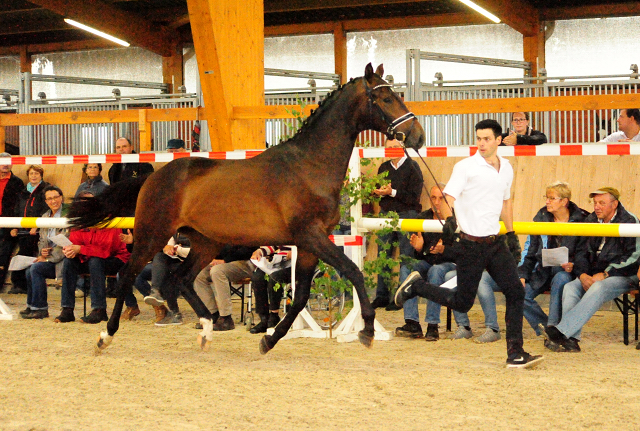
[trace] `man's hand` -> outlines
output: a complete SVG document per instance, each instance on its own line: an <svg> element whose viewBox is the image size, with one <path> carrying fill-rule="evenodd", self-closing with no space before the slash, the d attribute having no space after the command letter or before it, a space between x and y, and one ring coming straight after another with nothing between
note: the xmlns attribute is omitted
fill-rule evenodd
<svg viewBox="0 0 640 431"><path fill-rule="evenodd" d="M37 228L31 228L29 232L30 235L36 235L38 234L37 230L39 229Z"/></svg>
<svg viewBox="0 0 640 431"><path fill-rule="evenodd" d="M79 254L81 246L79 245L71 245L63 247L63 252L64 256L70 259L74 258Z"/></svg>
<svg viewBox="0 0 640 431"><path fill-rule="evenodd" d="M251 257L252 260L259 260L263 257L263 253L261 249L258 249L254 251Z"/></svg>
<svg viewBox="0 0 640 431"><path fill-rule="evenodd" d="M420 253L423 249L424 245L424 238L423 238L422 234L411 234L410 239L410 243L413 248Z"/></svg>
<svg viewBox="0 0 640 431"><path fill-rule="evenodd" d="M36 258L35 262L46 262L46 257L45 257L41 255Z"/></svg>
<svg viewBox="0 0 640 431"><path fill-rule="evenodd" d="M126 234L121 233L120 236L120 240L126 244L132 244L133 242L133 236L130 229L128 229Z"/></svg>
<svg viewBox="0 0 640 431"><path fill-rule="evenodd" d="M169 256L173 256L177 254L176 253L177 246L169 245L165 245L163 249L163 252Z"/></svg>
<svg viewBox="0 0 640 431"><path fill-rule="evenodd" d="M525 287L526 281L524 278L520 278L521 284L522 282L523 287Z"/></svg>
<svg viewBox="0 0 640 431"><path fill-rule="evenodd" d="M390 183L380 188L374 190L374 194L378 195L379 196L384 196L391 195L392 193L392 188Z"/></svg>
<svg viewBox="0 0 640 431"><path fill-rule="evenodd" d="M573 270L574 265L572 262L568 262L561 265L561 267L567 272L571 273Z"/></svg>
<svg viewBox="0 0 640 431"><path fill-rule="evenodd" d="M597 273L592 276L593 280L596 281L601 281L608 277L605 275L607 274L600 272L602 273Z"/></svg>
<svg viewBox="0 0 640 431"><path fill-rule="evenodd" d="M213 259L210 263L211 266L214 266L225 263L225 261L221 259Z"/></svg>
<svg viewBox="0 0 640 431"><path fill-rule="evenodd" d="M442 243L446 246L452 245L455 233L457 229L457 222L454 214L453 216L448 217L444 223L443 228Z"/></svg>
<svg viewBox="0 0 640 431"><path fill-rule="evenodd" d="M430 248L430 253L433 254L442 254L444 251L444 245L442 239L441 239L437 242L438 243Z"/></svg>
<svg viewBox="0 0 640 431"><path fill-rule="evenodd" d="M583 289L586 291L594 284L596 280L592 277L586 274L582 274L579 278L581 282Z"/></svg>
<svg viewBox="0 0 640 431"><path fill-rule="evenodd" d="M13 229L10 231L10 235L13 237L17 237L18 231L18 229Z"/></svg>
<svg viewBox="0 0 640 431"><path fill-rule="evenodd" d="M52 249L51 247L46 247L41 250L41 256L45 258L45 259L51 255Z"/></svg>
<svg viewBox="0 0 640 431"><path fill-rule="evenodd" d="M511 131L512 132L501 141L507 146L513 146L517 145L517 135L515 132Z"/></svg>
<svg viewBox="0 0 640 431"><path fill-rule="evenodd" d="M517 265L521 259L521 252L522 252L520 243L518 238L514 231L506 232L506 243L510 253L512 254Z"/></svg>

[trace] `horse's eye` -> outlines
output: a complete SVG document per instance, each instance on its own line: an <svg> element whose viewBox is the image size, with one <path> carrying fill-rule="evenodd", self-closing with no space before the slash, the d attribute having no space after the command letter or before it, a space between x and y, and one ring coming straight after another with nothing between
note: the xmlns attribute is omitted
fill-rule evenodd
<svg viewBox="0 0 640 431"><path fill-rule="evenodd" d="M392 103L392 99L391 97L387 97L382 100L386 103Z"/></svg>

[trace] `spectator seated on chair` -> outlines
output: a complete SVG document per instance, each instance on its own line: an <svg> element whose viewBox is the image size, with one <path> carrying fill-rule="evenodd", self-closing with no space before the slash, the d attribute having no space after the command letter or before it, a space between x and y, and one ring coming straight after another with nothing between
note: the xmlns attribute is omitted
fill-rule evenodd
<svg viewBox="0 0 640 431"><path fill-rule="evenodd" d="M168 310L163 318L156 321L154 325L161 326L181 325L183 321L177 301L180 287L176 284L177 280L171 275L180 265L188 255L190 248L190 244L189 239L185 236L177 233L170 238L162 252L157 253L154 257L152 262L151 279L152 288L150 293L143 298L146 304L158 307L168 306ZM156 308L156 318L160 317L160 314L166 310ZM129 296L130 301L133 295Z"/></svg>
<svg viewBox="0 0 640 431"><path fill-rule="evenodd" d="M44 169L38 165L31 165L27 171L28 182L25 188L21 190L20 202L15 217L39 217L49 209L46 204L43 191L49 184L43 181ZM11 236L18 238L19 250L18 254L25 256L31 256L36 257L38 253L38 245L39 237L37 228L25 229L12 229L10 232ZM12 271L11 276L13 287L9 293L21 294L22 293L27 294L26 270Z"/></svg>
<svg viewBox="0 0 640 431"><path fill-rule="evenodd" d="M23 181L11 172L12 165L7 165L0 165L0 217L13 217L18 211L21 191L24 187ZM3 289L11 256L18 239L9 233L13 230L6 228L0 228L0 293ZM4 152L0 154L2 158L10 157L9 153Z"/></svg>
<svg viewBox="0 0 640 431"><path fill-rule="evenodd" d="M537 145L544 144L548 142L546 135L542 131L533 130L529 125L529 113L525 112L514 112L512 115L512 127L502 134L502 141L501 146L530 145Z"/></svg>
<svg viewBox="0 0 640 431"><path fill-rule="evenodd" d="M108 172L109 183L112 185L117 182L150 174L154 172L153 166L149 163L134 163L114 163ZM115 149L117 154L135 154L132 143L128 138L120 137L115 141Z"/></svg>
<svg viewBox="0 0 640 431"><path fill-rule="evenodd" d="M551 350L565 352L580 352L579 342L581 338L581 329L604 303L638 287L638 258L640 254L637 238L613 237L580 237L576 250L573 272L577 278L564 286L562 302L562 317L557 326L547 326L543 334L548 341L547 347ZM626 210L619 200L620 194L616 188L604 187L591 193L589 197L593 199L594 211L584 221L588 223L638 223L637 217Z"/></svg>
<svg viewBox="0 0 640 431"><path fill-rule="evenodd" d="M108 320L106 297L106 276L116 274L128 261L130 254L125 245L120 238L121 229L90 229L71 230L69 238L72 244L63 248L63 253L65 257L63 261L61 303L62 309L61 313L54 321L61 323L74 321L75 293L78 275L88 273L90 279L91 313L80 320L84 323L94 324ZM92 196L89 192L84 192L78 197Z"/></svg>
<svg viewBox="0 0 640 431"><path fill-rule="evenodd" d="M75 194L74 198L76 198L83 192L90 192L94 196L96 196L103 192L109 185L103 178L101 174L102 172L102 163L89 163L84 165L82 170L84 174L86 174L87 179L79 185Z"/></svg>
<svg viewBox="0 0 640 431"><path fill-rule="evenodd" d="M575 278L573 271L576 249L580 237L564 236L531 235L529 245L522 263L518 269L521 280L525 288L524 316L538 336L542 334L542 328L549 326L556 326L560 321L562 314L562 298L564 286ZM546 205L540 209L534 218L533 222L557 222L561 223L582 222L589 213L576 205L571 199L571 189L567 183L558 181L546 186L545 201ZM558 266L543 266L542 255L542 249L554 249L560 247L568 248L568 262ZM550 291L549 302L549 315L545 314L535 298L546 291Z"/></svg>
<svg viewBox="0 0 640 431"><path fill-rule="evenodd" d="M612 133L601 141L606 143L615 142L640 142L640 109L620 109L617 121L619 131Z"/></svg>
<svg viewBox="0 0 640 431"><path fill-rule="evenodd" d="M40 319L49 317L47 298L47 288L46 279L60 278L64 256L61 246L55 244L51 238L60 234L68 236L70 232L65 228L41 228L39 233L38 256L34 264L27 269L27 308L19 313L21 317L27 319ZM67 205L63 203L64 197L62 191L58 187L50 185L44 189L45 201L49 209L42 217L60 218L66 216Z"/></svg>
<svg viewBox="0 0 640 431"><path fill-rule="evenodd" d="M283 295L283 287L276 288L276 283L291 283L291 266L278 270L268 275L268 281L266 274L262 269L258 268L254 271L251 282L254 295L255 305L255 309L261 320L256 326L250 329L251 334L264 333L269 328L275 327L280 321L279 315L280 305ZM279 249L269 246L263 246L254 252L250 259L257 261L264 257L268 259L276 254L282 253L286 253L285 260L291 260L291 252L288 248Z"/></svg>
<svg viewBox="0 0 640 431"><path fill-rule="evenodd" d="M242 246L225 246L219 255L199 273L194 282L194 289L205 305L213 315L213 331L227 331L235 328L232 316L232 306L230 288L230 284L252 276L256 266L248 259L252 256L253 248Z"/></svg>

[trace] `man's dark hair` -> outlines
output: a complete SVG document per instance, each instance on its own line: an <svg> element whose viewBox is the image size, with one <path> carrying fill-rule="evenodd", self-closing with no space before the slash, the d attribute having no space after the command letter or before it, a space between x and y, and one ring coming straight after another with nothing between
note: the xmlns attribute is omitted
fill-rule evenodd
<svg viewBox="0 0 640 431"><path fill-rule="evenodd" d="M636 123L640 126L640 109L625 109L627 117L633 118Z"/></svg>
<svg viewBox="0 0 640 431"><path fill-rule="evenodd" d="M49 191L55 191L60 194L59 195L64 197L62 190L57 186L53 185L49 185L45 187L43 191L43 194L45 194Z"/></svg>
<svg viewBox="0 0 640 431"><path fill-rule="evenodd" d="M502 128L500 124L496 120L490 119L486 119L479 122L475 125L475 130L478 131L478 130L491 129L493 132L495 137L501 136L502 132Z"/></svg>

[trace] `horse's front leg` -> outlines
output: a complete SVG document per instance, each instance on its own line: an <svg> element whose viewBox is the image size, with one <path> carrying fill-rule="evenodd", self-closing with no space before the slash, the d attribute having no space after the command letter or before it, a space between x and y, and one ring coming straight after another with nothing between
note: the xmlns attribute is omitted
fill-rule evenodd
<svg viewBox="0 0 640 431"><path fill-rule="evenodd" d="M330 241L326 233L323 229L319 229L309 230L305 236L300 242L300 247L308 250L326 263L332 266L352 283L357 293L361 306L361 312L364 322L364 328L359 332L358 336L361 343L367 347L371 347L374 337L374 330L375 312L366 293L364 283L364 277L362 273L355 263L350 260L337 246Z"/></svg>
<svg viewBox="0 0 640 431"><path fill-rule="evenodd" d="M286 335L295 320L307 303L309 299L311 282L315 268L317 264L317 258L306 252L300 252L298 259L298 263L296 266L296 281L295 292L292 304L285 316L276 326L272 335L266 335L261 339L259 347L260 353L265 354L272 349L279 340Z"/></svg>

